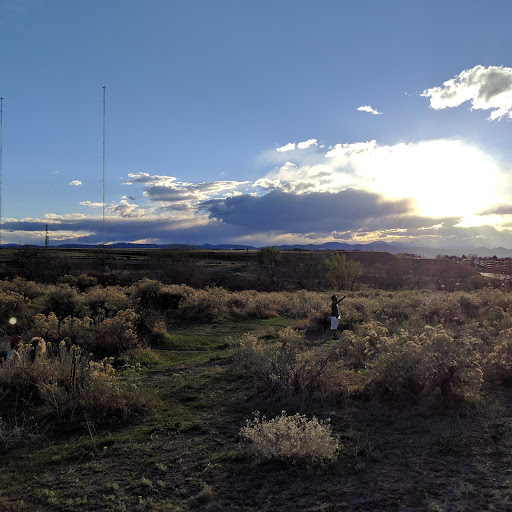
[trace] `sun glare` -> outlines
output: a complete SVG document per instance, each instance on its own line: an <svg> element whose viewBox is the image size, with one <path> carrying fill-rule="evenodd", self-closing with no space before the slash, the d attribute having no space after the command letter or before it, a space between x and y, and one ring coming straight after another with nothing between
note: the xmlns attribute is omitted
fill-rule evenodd
<svg viewBox="0 0 512 512"><path fill-rule="evenodd" d="M400 144L396 146L377 147L371 155L365 154L365 162L359 162L360 177L367 180L367 184L377 191L383 193L386 197L399 198L409 197L414 201L419 215L437 218L449 216L469 216L495 203L500 180L498 167L489 157L477 149L460 141L445 140L423 142L416 144Z"/></svg>

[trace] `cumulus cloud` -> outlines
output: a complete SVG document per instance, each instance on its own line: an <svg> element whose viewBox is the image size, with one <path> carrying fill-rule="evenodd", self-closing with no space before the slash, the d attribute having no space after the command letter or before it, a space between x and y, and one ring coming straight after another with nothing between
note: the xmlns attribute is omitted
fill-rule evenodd
<svg viewBox="0 0 512 512"><path fill-rule="evenodd" d="M301 142L298 143L297 146L298 149L306 149L312 146L316 146L317 144L317 139L309 139L309 140Z"/></svg>
<svg viewBox="0 0 512 512"><path fill-rule="evenodd" d="M309 148L312 146L316 146L317 144L317 139L310 139L308 140L296 143L292 142L280 147L277 147L276 150L278 152L285 152L292 151L296 149L301 149L301 150Z"/></svg>
<svg viewBox="0 0 512 512"><path fill-rule="evenodd" d="M289 143L285 145L280 147L276 147L276 151L281 152L285 152L295 150L296 146L296 144L294 143Z"/></svg>
<svg viewBox="0 0 512 512"><path fill-rule="evenodd" d="M144 211L138 208L138 205L128 203L126 200L121 200L118 204L112 207L111 209L114 213L118 213L121 217L125 218L130 217L144 217Z"/></svg>
<svg viewBox="0 0 512 512"><path fill-rule="evenodd" d="M90 207L102 207L104 203L98 202L84 201L79 203L80 205Z"/></svg>
<svg viewBox="0 0 512 512"><path fill-rule="evenodd" d="M488 120L494 120L508 117L512 118L512 67L494 66L486 67L479 65L471 69L465 70L458 75L439 86L424 90L421 96L430 98L430 107L434 109L441 109L458 106L469 101L472 109L491 110Z"/></svg>
<svg viewBox="0 0 512 512"><path fill-rule="evenodd" d="M130 174L126 184L135 184L139 183L144 185L144 189L143 193L150 201L168 203L196 203L214 197L225 197L239 194L238 188L251 183L225 180L220 181L196 183L180 182L173 177L156 175L152 176L147 173L137 173L135 174Z"/></svg>
<svg viewBox="0 0 512 512"><path fill-rule="evenodd" d="M74 180L69 183L70 186L79 186L83 184L82 181L78 180Z"/></svg>
<svg viewBox="0 0 512 512"><path fill-rule="evenodd" d="M126 180L125 184L130 185L137 183L148 184L168 185L176 181L176 177L154 175L144 172L140 172L136 173L128 173L128 180Z"/></svg>
<svg viewBox="0 0 512 512"><path fill-rule="evenodd" d="M383 114L379 111L373 108L369 105L364 105L366 106L361 106L356 109L359 111L365 112L369 113L373 115L379 115Z"/></svg>

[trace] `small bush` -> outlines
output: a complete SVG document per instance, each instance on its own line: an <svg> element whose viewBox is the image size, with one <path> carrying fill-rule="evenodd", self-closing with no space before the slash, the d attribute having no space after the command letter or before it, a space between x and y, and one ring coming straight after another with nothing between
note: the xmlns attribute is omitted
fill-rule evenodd
<svg viewBox="0 0 512 512"><path fill-rule="evenodd" d="M336 458L339 445L337 441L332 435L330 425L326 422L319 421L315 416L309 420L303 415L296 414L288 417L284 411L274 419L269 420L256 414L252 420L247 420L245 427L241 428L240 435L242 440L249 443L246 447L248 452L262 460L275 460L295 463L302 462L313 464L319 464L332 461Z"/></svg>
<svg viewBox="0 0 512 512"><path fill-rule="evenodd" d="M90 289L83 295L82 299L84 303L90 311L90 316L93 318L111 317L121 310L131 308L131 301L121 287L96 287Z"/></svg>
<svg viewBox="0 0 512 512"><path fill-rule="evenodd" d="M512 329L507 329L500 332L494 343L492 350L486 359L485 364L486 372L491 378L500 380L506 383L512 382Z"/></svg>
<svg viewBox="0 0 512 512"><path fill-rule="evenodd" d="M30 309L30 301L21 294L17 292L9 290L4 291L0 291L0 321L2 325L7 325L9 320L11 317L16 318L18 322L23 319L29 316Z"/></svg>
<svg viewBox="0 0 512 512"><path fill-rule="evenodd" d="M194 292L186 296L181 302L179 308L179 314L181 318L188 320L193 320L199 322L208 322L217 321L229 317L228 301L230 294L224 288L208 288L204 290L194 290Z"/></svg>
<svg viewBox="0 0 512 512"><path fill-rule="evenodd" d="M403 399L422 400L441 400L447 402L477 397L483 382L483 375L478 358L480 341L469 337L456 339L442 326L433 327L427 326L420 335L411 335L405 331L400 334L381 340L378 356L370 365L371 373L369 388L373 394Z"/></svg>
<svg viewBox="0 0 512 512"><path fill-rule="evenodd" d="M245 335L241 340L238 350L235 354L235 363L237 371L251 375L255 380L258 393L270 404L274 407L286 407L300 410L312 404L317 405L327 398L331 398L334 390L326 378L328 365L338 357L338 348L328 349L314 349L309 346L302 332L289 328L278 333L278 342L264 342L251 335Z"/></svg>
<svg viewBox="0 0 512 512"><path fill-rule="evenodd" d="M87 309L83 303L81 295L78 291L66 284L55 286L56 287L51 287L45 297L46 303L45 314L53 313L60 319L70 316L79 317L87 316L88 312Z"/></svg>
<svg viewBox="0 0 512 512"><path fill-rule="evenodd" d="M86 274L81 274L77 276L67 274L59 278L57 282L59 284L67 284L72 287L76 288L82 292L89 288L96 286L99 283L95 277L89 276Z"/></svg>
<svg viewBox="0 0 512 512"><path fill-rule="evenodd" d="M136 391L116 379L111 358L100 361L93 361L90 354L75 345L68 347L63 341L59 345L49 343L44 345L45 350L38 350L34 358L31 345L24 345L20 350L21 367L11 368L1 367L0 372L0 388L5 396L12 396L12 403L17 401L21 403L36 416L50 420L78 424L85 422L94 424L111 423L125 418L134 412L138 412L143 406L138 400Z"/></svg>
<svg viewBox="0 0 512 512"><path fill-rule="evenodd" d="M135 348L138 344L138 339L135 326L138 316L133 309L119 311L114 317L107 318L97 326L95 333L95 351L104 355L116 355L128 349Z"/></svg>

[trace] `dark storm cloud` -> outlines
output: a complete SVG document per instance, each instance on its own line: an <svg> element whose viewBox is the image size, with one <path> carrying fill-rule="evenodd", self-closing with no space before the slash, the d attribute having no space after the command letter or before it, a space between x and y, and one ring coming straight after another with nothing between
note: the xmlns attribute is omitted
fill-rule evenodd
<svg viewBox="0 0 512 512"><path fill-rule="evenodd" d="M268 231L294 233L345 231L353 229L365 222L384 216L404 214L411 210L408 200L391 201L382 199L378 194L354 189L348 189L335 193L311 193L301 195L272 191L262 196L243 195L220 200L205 201L202 206L209 211L211 218L220 219L224 224L243 226L249 231Z"/></svg>
<svg viewBox="0 0 512 512"><path fill-rule="evenodd" d="M135 241L143 239L156 239L161 243L217 243L226 239L236 238L244 235L244 229L234 226L229 226L214 220L200 222L196 219L172 219L160 216L138 218L108 217L105 226L106 238L110 241ZM4 231L25 233L27 240L38 242L44 231L44 225L48 224L50 239L54 244L71 243L78 243L97 244L103 241L103 223L101 218L69 218L62 217L50 219L40 219L28 221L9 221L3 224ZM65 233L74 233L77 235L66 239Z"/></svg>
<svg viewBox="0 0 512 512"><path fill-rule="evenodd" d="M176 202L191 201L196 199L196 195L194 193L187 190L173 188L173 187L159 185L150 187L145 190L145 194L150 201Z"/></svg>
<svg viewBox="0 0 512 512"><path fill-rule="evenodd" d="M512 214L512 204L500 204L486 209L480 212L478 212L478 215L483 215L481 216L497 214L498 215L508 215Z"/></svg>
<svg viewBox="0 0 512 512"><path fill-rule="evenodd" d="M433 218L413 215L393 215L389 215L380 217L370 220L364 227L370 231L378 231L384 229L404 229L413 231L416 230L430 229L436 226L441 226L445 228L452 226L461 221L460 217Z"/></svg>

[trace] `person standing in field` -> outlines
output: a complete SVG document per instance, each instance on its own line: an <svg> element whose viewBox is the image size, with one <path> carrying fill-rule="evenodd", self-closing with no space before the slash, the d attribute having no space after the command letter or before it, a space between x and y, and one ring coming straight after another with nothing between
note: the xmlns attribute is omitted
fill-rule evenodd
<svg viewBox="0 0 512 512"><path fill-rule="evenodd" d="M13 336L10 341L10 349L7 355L5 362L6 367L17 367L22 366L21 358L18 351L22 344L23 338L19 336Z"/></svg>
<svg viewBox="0 0 512 512"><path fill-rule="evenodd" d="M339 300L335 294L331 298L331 311L329 319L330 319L330 331L331 337L335 337L336 332L338 327L339 311L338 304L347 297L345 295Z"/></svg>

